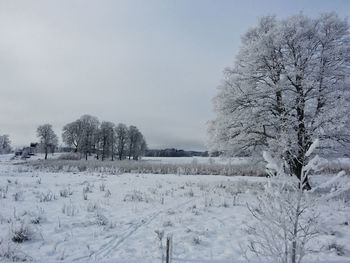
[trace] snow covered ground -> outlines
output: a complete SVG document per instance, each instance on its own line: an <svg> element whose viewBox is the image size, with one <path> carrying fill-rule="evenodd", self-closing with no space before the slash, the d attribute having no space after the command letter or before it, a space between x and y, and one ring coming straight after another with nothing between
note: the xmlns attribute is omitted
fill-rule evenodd
<svg viewBox="0 0 350 263"><path fill-rule="evenodd" d="M111 175L106 173L69 172L52 173L40 171L29 171L20 165L15 165L5 156L1 156L0 161L0 255L8 250L19 259L35 260L39 262L72 261L123 262L161 262L160 241L156 233L164 231L163 246L166 235L173 235L173 262L237 262L244 259L242 255L247 241L247 235L244 230L245 224L253 220L245 204L253 202L257 193L263 189L266 178L250 177L233 177L194 175L130 174ZM331 200L320 205L320 235L315 243L321 250L306 259L311 262L350 262L350 206L342 200ZM18 233L22 226L28 233L28 239L21 243L13 242L14 233ZM318 176L316 181L323 182L326 176Z"/></svg>

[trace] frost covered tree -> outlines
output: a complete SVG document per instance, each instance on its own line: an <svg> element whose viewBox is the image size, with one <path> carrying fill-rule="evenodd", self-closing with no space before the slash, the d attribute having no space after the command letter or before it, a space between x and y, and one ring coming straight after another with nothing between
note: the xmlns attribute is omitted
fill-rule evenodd
<svg viewBox="0 0 350 263"><path fill-rule="evenodd" d="M43 148L45 155L45 161L47 158L48 153L51 149L52 153L58 143L58 138L53 129L51 124L46 124L39 126L37 129L37 136L40 140L41 147Z"/></svg>
<svg viewBox="0 0 350 263"><path fill-rule="evenodd" d="M257 197L248 207L255 220L247 224L246 230L249 236L247 257L253 261L255 256L259 258L261 262L301 263L308 254L320 249L318 242L310 242L317 237L320 231L318 210L320 211L319 205L332 199L344 198L344 201L348 200L350 185L344 176L346 174L343 170L336 176L327 181L317 185L310 191L304 191L305 186L297 182L296 177L292 177L284 172L285 160L278 158L274 158L269 152L264 152L263 157L267 163L266 168L269 174L274 175L273 180L271 176ZM311 171L319 172L323 169L325 160L317 156L311 157L319 142L316 138L305 155L306 159L302 168L302 183Z"/></svg>
<svg viewBox="0 0 350 263"><path fill-rule="evenodd" d="M144 137L141 132L140 132L136 126L130 126L128 130L128 151L129 161L132 157L135 161L136 160L140 159L138 158L143 155L147 147L147 145Z"/></svg>
<svg viewBox="0 0 350 263"><path fill-rule="evenodd" d="M0 135L0 154L6 154L11 152L12 151L10 137L9 139L9 135Z"/></svg>
<svg viewBox="0 0 350 263"><path fill-rule="evenodd" d="M115 127L116 137L116 141L117 153L119 160L121 160L126 156L126 152L128 141L128 128L125 124L121 123L117 125L116 129Z"/></svg>
<svg viewBox="0 0 350 263"><path fill-rule="evenodd" d="M63 127L63 131L62 136L63 141L67 146L74 147L75 151L80 153L84 156L86 160L91 153L96 151L99 143L99 126L100 124L98 118L88 115L83 115L77 120L67 124Z"/></svg>
<svg viewBox="0 0 350 263"><path fill-rule="evenodd" d="M278 20L274 17L270 16L262 18L256 27L248 31L242 38L242 46L233 67L225 69L223 81L218 94L214 100L214 104L217 115L216 119L211 122L209 128L212 150L217 150L232 154L259 152L268 148L278 157L283 157L291 174L296 175L300 180L306 153L314 139L318 138L323 141L323 145L338 143L345 144L350 141L349 133L344 129L350 105L347 101L349 97L350 53L350 42L349 27L347 21L341 19L334 13L320 15L316 18L310 18L301 14L282 20ZM307 176L305 186L310 189Z"/></svg>
<svg viewBox="0 0 350 263"><path fill-rule="evenodd" d="M64 143L69 147L73 147L75 152L78 152L81 147L82 142L83 128L82 123L80 120L76 120L76 121L66 124L63 128L62 138Z"/></svg>
<svg viewBox="0 0 350 263"><path fill-rule="evenodd" d="M82 128L82 138L81 151L84 155L86 160L87 160L89 155L96 151L96 148L99 142L99 126L100 122L99 122L98 118L90 115L82 115L84 116L80 117L79 122L81 122Z"/></svg>
<svg viewBox="0 0 350 263"><path fill-rule="evenodd" d="M121 160L127 156L136 160L145 153L147 146L145 138L135 125L127 127L126 125L121 123L116 126L113 122L105 121L100 124L98 118L88 115L83 115L77 120L67 124L63 128L62 138L64 143L69 147L73 147L75 152L79 152L87 160L88 156L95 152L99 160L100 156L103 161L109 156L113 161L116 154L120 160Z"/></svg>
<svg viewBox="0 0 350 263"><path fill-rule="evenodd" d="M135 146L133 150L133 158L134 160L138 160L141 156L144 156L147 149L147 144L145 139L141 132L140 134L139 132L139 137L138 135L137 140Z"/></svg>
<svg viewBox="0 0 350 263"><path fill-rule="evenodd" d="M137 127L130 125L128 129L128 154L129 160L131 159L134 153L134 149L135 150L139 135L139 131Z"/></svg>
<svg viewBox="0 0 350 263"><path fill-rule="evenodd" d="M99 133L99 141L100 147L99 147L101 154L101 160L104 161L106 157L111 156L113 161L113 159L115 150L116 135L115 137L115 124L111 122L105 121L103 121L100 126Z"/></svg>

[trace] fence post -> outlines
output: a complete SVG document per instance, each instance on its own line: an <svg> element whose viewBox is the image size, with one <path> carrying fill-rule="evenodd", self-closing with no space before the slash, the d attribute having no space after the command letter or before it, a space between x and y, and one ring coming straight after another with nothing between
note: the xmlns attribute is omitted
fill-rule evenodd
<svg viewBox="0 0 350 263"><path fill-rule="evenodd" d="M172 259L171 260L172 256L172 235L168 235L166 241L166 263L171 263Z"/></svg>

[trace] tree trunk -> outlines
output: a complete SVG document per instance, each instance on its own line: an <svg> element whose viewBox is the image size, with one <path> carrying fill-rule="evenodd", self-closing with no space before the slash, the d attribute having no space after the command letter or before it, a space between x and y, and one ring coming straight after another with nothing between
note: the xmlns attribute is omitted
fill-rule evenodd
<svg viewBox="0 0 350 263"><path fill-rule="evenodd" d="M302 177L303 168L304 164L298 160L300 159L298 158L294 158L291 164L291 172L298 178L300 182L298 183L302 184L303 188L303 190L311 190L311 185L310 185L308 176L303 176ZM301 182L302 178L303 177L303 182ZM304 157L299 157L302 158Z"/></svg>
<svg viewBox="0 0 350 263"><path fill-rule="evenodd" d="M305 158L306 151L308 146L306 129L305 124L305 96L301 82L303 78L297 74L296 79L296 90L298 94L296 100L296 109L298 125L297 126L297 142L298 150L297 156L293 158L293 171L299 180L303 187L303 190L312 190L307 176L305 178L302 174Z"/></svg>

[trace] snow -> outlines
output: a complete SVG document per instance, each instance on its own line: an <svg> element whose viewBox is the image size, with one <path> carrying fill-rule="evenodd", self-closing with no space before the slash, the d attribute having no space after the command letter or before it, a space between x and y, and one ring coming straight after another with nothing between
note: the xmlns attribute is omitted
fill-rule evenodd
<svg viewBox="0 0 350 263"><path fill-rule="evenodd" d="M32 233L32 239L18 244L13 243L12 249L19 255L38 262L73 261L84 262L88 261L109 262L161 262L160 242L155 232L164 230L164 235L173 235L173 262L239 262L244 260L243 253L247 238L244 228L245 224L251 220L251 216L245 204L254 202L256 194L262 190L267 178L249 177L233 177L198 175L191 176L164 174L127 174L113 175L106 173L81 173L30 171L19 165L14 165L9 156L0 156L0 163L0 240L9 240L12 234L11 230L22 221L29 225ZM321 221L321 233L315 245L322 247L321 251L306 258L310 262L350 262L350 207L341 199L332 199L320 204L319 210ZM330 176L319 175L314 178L315 182L325 182ZM337 244L345 254L339 255L335 248L328 249L330 244ZM350 181L349 177L343 174L342 179ZM40 222L34 225L35 218ZM199 162L205 159L197 158Z"/></svg>

